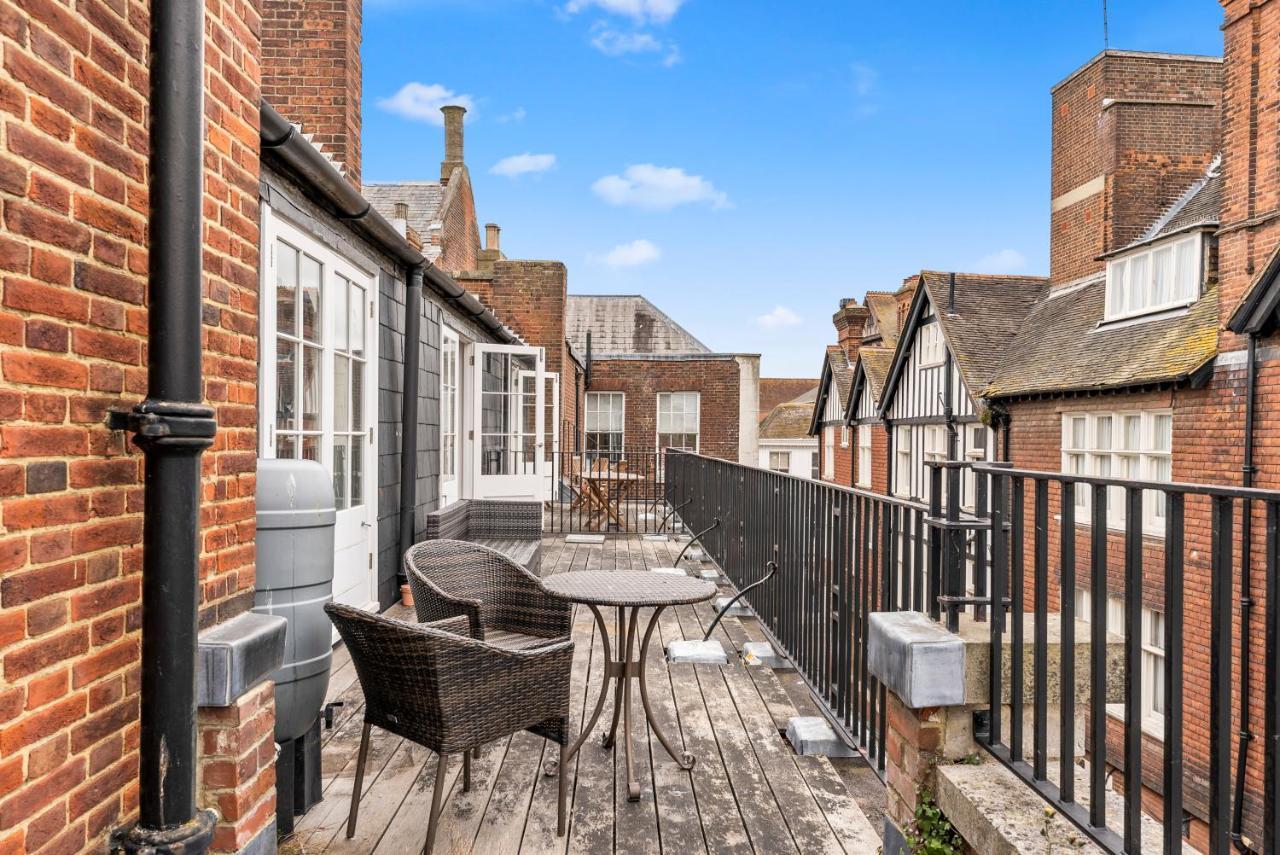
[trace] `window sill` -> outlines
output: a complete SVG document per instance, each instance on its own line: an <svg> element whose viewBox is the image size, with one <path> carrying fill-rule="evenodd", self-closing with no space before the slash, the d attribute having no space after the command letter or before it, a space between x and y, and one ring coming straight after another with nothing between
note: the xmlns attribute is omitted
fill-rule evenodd
<svg viewBox="0 0 1280 855"><path fill-rule="evenodd" d="M1152 321L1181 317L1189 312L1189 307L1195 303L1200 298L1196 298L1158 308L1112 317L1106 317L1094 327L1094 331L1101 331L1122 328Z"/></svg>
<svg viewBox="0 0 1280 855"><path fill-rule="evenodd" d="M1163 725L1162 721L1147 717L1143 721L1141 730L1144 736L1162 743L1164 738ZM1125 722L1124 704L1106 704L1106 711L1107 717L1122 724Z"/></svg>

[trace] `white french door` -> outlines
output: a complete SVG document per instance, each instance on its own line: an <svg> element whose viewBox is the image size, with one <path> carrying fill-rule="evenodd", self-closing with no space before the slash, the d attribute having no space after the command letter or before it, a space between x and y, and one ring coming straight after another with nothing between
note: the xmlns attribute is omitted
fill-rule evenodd
<svg viewBox="0 0 1280 855"><path fill-rule="evenodd" d="M560 426L561 412L560 377L558 373L550 372L545 374L543 387L545 394L542 410L543 414L544 450L542 455L544 488L542 496L544 501L555 500L558 481L557 468L560 464Z"/></svg>
<svg viewBox="0 0 1280 855"><path fill-rule="evenodd" d="M472 446L475 498L541 499L545 494L545 421L542 415L545 398L544 351L540 348L505 345L476 344L473 349L472 389L474 439Z"/></svg>
<svg viewBox="0 0 1280 855"><path fill-rule="evenodd" d="M311 459L323 465L332 476L336 508L333 600L362 608L376 608L378 599L373 557L376 544L376 365L376 280L363 270L263 207L260 402L260 456L267 458Z"/></svg>
<svg viewBox="0 0 1280 855"><path fill-rule="evenodd" d="M457 333L442 326L441 347L440 431L441 435L440 506L445 507L460 499L460 469L461 460L459 439L461 428L460 388L459 384L460 344Z"/></svg>

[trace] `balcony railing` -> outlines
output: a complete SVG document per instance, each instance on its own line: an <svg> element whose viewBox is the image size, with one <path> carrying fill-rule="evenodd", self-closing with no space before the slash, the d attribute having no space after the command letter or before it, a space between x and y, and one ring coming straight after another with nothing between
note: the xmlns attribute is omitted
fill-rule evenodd
<svg viewBox="0 0 1280 855"><path fill-rule="evenodd" d="M991 709L977 741L1106 850L1182 852L1185 832L1195 824L1195 842L1215 855L1233 850L1277 853L1280 727L1280 492L1012 470L999 464L941 463L932 465L930 502L924 505L692 455L674 454L666 459L665 497L692 530L722 520L703 544L739 588L753 581L769 559L780 565L774 582L749 597L753 611L851 739L883 770L884 690L867 671L867 619L871 612L917 609L957 629L963 618L988 625L991 662ZM1050 715L1049 656L1059 656L1060 689L1056 717ZM1142 840L1144 796L1148 814L1162 825L1159 840ZM1108 644L1123 647L1120 674L1108 673ZM1121 811L1106 815L1109 789L1128 792ZM1123 704L1107 704L1108 692L1122 678ZM1060 615L1061 636L1051 645L1048 626ZM1087 642L1086 670L1077 665L1076 650Z"/></svg>

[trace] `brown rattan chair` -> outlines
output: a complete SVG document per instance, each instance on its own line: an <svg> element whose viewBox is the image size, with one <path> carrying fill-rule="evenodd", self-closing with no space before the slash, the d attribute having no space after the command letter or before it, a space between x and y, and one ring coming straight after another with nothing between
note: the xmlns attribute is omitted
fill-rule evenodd
<svg viewBox="0 0 1280 855"><path fill-rule="evenodd" d="M429 540L411 547L404 556L405 572L412 590L418 620L428 622L459 616L467 616L472 637L511 649L527 649L570 637L572 625L572 604L546 594L539 578L500 552L471 542L452 540Z"/></svg>
<svg viewBox="0 0 1280 855"><path fill-rule="evenodd" d="M560 744L557 835L565 835L567 786L565 754L569 740L569 713L573 642L567 639L532 650L510 650L468 637L469 621L460 617L424 624L407 623L331 602L324 607L346 645L354 663L365 699L363 728L346 837L354 837L372 726L376 726L430 749L439 755L424 853L432 853L444 795L449 756L463 755L463 792L470 789L470 750L523 729Z"/></svg>

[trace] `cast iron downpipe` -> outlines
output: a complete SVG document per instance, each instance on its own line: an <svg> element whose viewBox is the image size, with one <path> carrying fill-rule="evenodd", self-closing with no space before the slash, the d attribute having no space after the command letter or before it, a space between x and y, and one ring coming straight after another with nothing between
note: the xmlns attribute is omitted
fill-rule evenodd
<svg viewBox="0 0 1280 855"><path fill-rule="evenodd" d="M110 426L131 431L145 458L141 640L141 688L139 758L139 818L137 824L117 834L113 843L124 852L195 853L207 851L215 823L214 812L196 810L196 708L200 457L212 443L216 427L213 409L202 404L202 192L204 3L153 3L150 40L150 188L148 286L148 394L132 411L111 413Z"/></svg>
<svg viewBox="0 0 1280 855"><path fill-rule="evenodd" d="M401 441L399 554L403 556L414 544L414 516L416 505L418 429L419 361L421 345L420 336L424 273L424 266L418 265L410 269L407 282L405 308L404 354Z"/></svg>
<svg viewBox="0 0 1280 855"><path fill-rule="evenodd" d="M1231 836L1235 846L1241 852L1254 852L1243 840L1243 804L1245 776L1249 745L1254 738L1249 723L1249 703L1251 692L1251 618L1253 605L1251 577L1252 539L1252 502L1245 500L1242 507L1241 538L1240 653L1240 674L1239 709L1240 723ZM1242 477L1243 487L1253 487L1256 470L1254 463L1254 434L1256 413L1257 355L1258 332L1249 332L1248 339L1245 414Z"/></svg>

